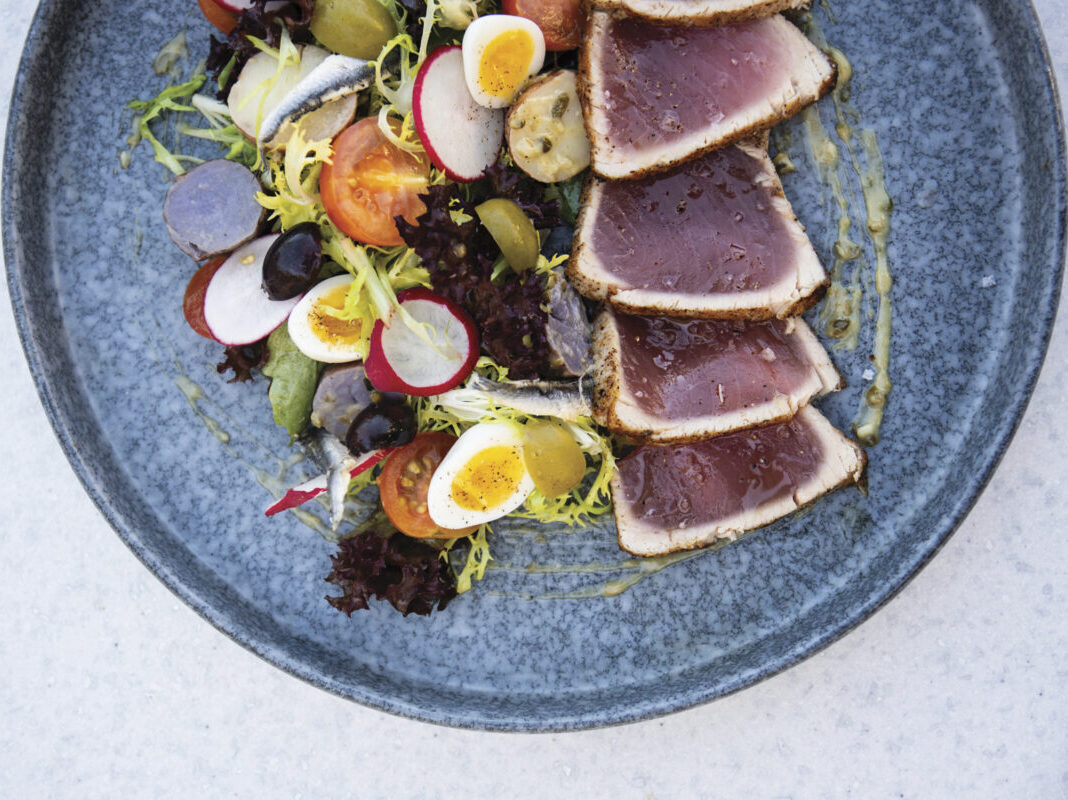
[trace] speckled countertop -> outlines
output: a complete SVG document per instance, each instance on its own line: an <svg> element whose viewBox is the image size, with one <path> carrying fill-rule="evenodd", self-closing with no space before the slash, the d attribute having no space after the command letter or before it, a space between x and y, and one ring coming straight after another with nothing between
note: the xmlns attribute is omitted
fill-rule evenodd
<svg viewBox="0 0 1068 800"><path fill-rule="evenodd" d="M1012 446L978 505L937 558L889 605L839 643L790 670L732 697L657 721L578 734L519 736L454 731L387 716L340 700L278 671L209 627L138 563L86 497L51 432L23 359L5 293L0 288L0 370L3 376L5 432L0 439L0 504L5 510L0 546L0 797L414 797L926 797L1068 797L1068 471L1059 421L1068 408L1068 328L1062 315L1035 396ZM6 46L0 53L0 118L6 117L10 86L35 0L0 0ZM1068 84L1068 6L1061 0L1036 2L1062 86Z"/></svg>

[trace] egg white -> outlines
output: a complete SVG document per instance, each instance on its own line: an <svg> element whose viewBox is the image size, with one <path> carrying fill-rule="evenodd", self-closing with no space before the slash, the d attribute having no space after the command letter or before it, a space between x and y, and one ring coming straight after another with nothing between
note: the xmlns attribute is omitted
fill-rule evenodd
<svg viewBox="0 0 1068 800"><path fill-rule="evenodd" d="M310 322L310 315L317 303L324 297L339 287L349 285L353 280L352 275L344 274L324 280L311 289L294 308L288 319L288 332L295 346L305 355L314 360L326 363L344 363L359 360L365 356L361 345L353 346L345 343L324 341L315 332Z"/></svg>
<svg viewBox="0 0 1068 800"><path fill-rule="evenodd" d="M513 426L506 423L479 423L463 433L446 455L433 474L428 489L427 502L429 515L436 524L446 529L459 529L487 523L506 515L520 507L534 489L533 480L523 465L520 433ZM510 446L515 448L519 465L523 468L522 476L515 490L501 502L483 511L463 508L456 503L452 495L453 481L462 469L482 451L494 446Z"/></svg>
<svg viewBox="0 0 1068 800"><path fill-rule="evenodd" d="M496 14L479 17L466 29L462 42L462 51L465 80L472 97L481 105L491 108L504 108L511 105L525 81L521 82L512 97L498 97L485 91L480 82L480 64L483 53L490 42L508 31L519 30L527 32L533 40L534 52L526 71L527 79L537 74L545 63L545 44L543 32L534 22L526 18L504 14Z"/></svg>

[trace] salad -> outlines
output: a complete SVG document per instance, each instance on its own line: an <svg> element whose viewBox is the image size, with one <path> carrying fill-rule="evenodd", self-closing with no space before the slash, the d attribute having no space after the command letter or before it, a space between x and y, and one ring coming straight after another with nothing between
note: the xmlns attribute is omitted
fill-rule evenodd
<svg viewBox="0 0 1068 800"><path fill-rule="evenodd" d="M818 48L777 11L806 6L803 0L696 5L680 20L674 4L600 0L587 10L576 0L505 0L502 9L480 0L198 0L205 17L221 31L194 76L130 107L138 114L131 148L144 139L174 176L164 202L163 217L174 244L199 263L182 304L190 329L224 348L219 370L237 382L265 375L274 421L316 458L322 473L279 494L266 517L325 500L339 548L327 580L341 589L328 602L349 615L378 597L405 614L439 610L483 577L491 558L492 524L508 516L579 527L614 512L620 547L635 556L665 557L736 539L841 487L863 482L866 453L809 404L845 383L801 314L829 292L827 331L859 325L861 263L848 293L838 283L861 251L838 258L829 276L785 199L765 131L835 89L835 107L848 102L849 63L835 50ZM884 256L891 206L872 132L861 131L870 169L862 175L850 135L842 138L860 178L880 275L874 379L855 430L865 444L875 444L889 383L889 268ZM219 143L224 156L206 162L164 146L151 127L161 115L180 116L179 133ZM345 515L348 498L373 494L375 512L355 524Z"/></svg>
<svg viewBox="0 0 1068 800"><path fill-rule="evenodd" d="M344 591L329 602L350 614L376 595L406 613L430 614L485 574L492 522L509 514L579 526L611 510L608 486L614 463L611 440L592 423L581 377L589 367L586 307L562 276L589 151L576 93L573 52L581 25L577 3L539 4L530 18L489 12L471 0L412 2L333 0L286 2L200 0L205 17L227 35L213 38L205 69L149 101L133 103L141 136L175 175L163 208L169 232L180 249L201 262L184 295L184 312L192 330L225 346L220 370L243 382L259 369L270 381L268 395L275 421L322 459L323 475L293 488L266 510L270 517L325 493L336 531L348 496L377 484L381 511L342 537L329 579ZM203 162L166 149L149 126L158 114L200 115L201 126L183 125L182 134L215 140L227 148L225 158Z"/></svg>

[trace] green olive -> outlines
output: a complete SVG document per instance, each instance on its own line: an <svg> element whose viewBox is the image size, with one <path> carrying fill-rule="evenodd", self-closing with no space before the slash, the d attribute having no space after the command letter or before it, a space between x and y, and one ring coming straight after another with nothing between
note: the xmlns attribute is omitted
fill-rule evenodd
<svg viewBox="0 0 1068 800"><path fill-rule="evenodd" d="M500 248L502 253L514 272L521 273L534 268L537 263L540 250L540 244L538 235L531 220L514 201L502 198L494 198L477 206L475 210L480 220Z"/></svg>
<svg viewBox="0 0 1068 800"><path fill-rule="evenodd" d="M383 4L375 0L317 0L310 25L311 33L327 48L342 55L369 60L376 60L382 48L397 32L396 23Z"/></svg>
<svg viewBox="0 0 1068 800"><path fill-rule="evenodd" d="M539 492L547 498L557 497L567 493L579 485L585 475L586 463L582 450L569 431L559 423L551 420L535 419L524 425L522 442L525 465Z"/></svg>

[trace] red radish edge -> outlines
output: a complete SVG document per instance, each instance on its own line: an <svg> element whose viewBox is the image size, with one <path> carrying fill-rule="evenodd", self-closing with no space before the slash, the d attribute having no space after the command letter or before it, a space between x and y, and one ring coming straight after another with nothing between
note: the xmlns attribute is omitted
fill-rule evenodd
<svg viewBox="0 0 1068 800"><path fill-rule="evenodd" d="M239 14L240 12L251 8L252 4L251 0L216 0L216 3L223 8L235 14Z"/></svg>
<svg viewBox="0 0 1068 800"><path fill-rule="evenodd" d="M214 0L219 5L235 14L239 14L245 10L251 9L253 6L252 0ZM280 9L286 3L282 0L274 0L266 4L265 10L272 11Z"/></svg>
<svg viewBox="0 0 1068 800"><path fill-rule="evenodd" d="M460 384L473 370L479 354L479 340L477 330L471 317L455 303L423 288L413 288L401 292L397 297L400 304L410 301L419 300L435 303L445 308L452 317L463 326L468 338L468 354L460 366L446 381L433 385L414 385L402 379L393 368L383 346L383 333L386 327L383 321L377 321L371 335L368 355L364 362L367 377L377 390L383 392L399 392L414 396L430 396L442 393ZM427 347L424 351L430 359L438 357ZM398 324L405 324L393 316Z"/></svg>
<svg viewBox="0 0 1068 800"><path fill-rule="evenodd" d="M190 328L199 335L212 341L218 341L212 334L204 314L204 303L207 287L216 272L225 263L227 256L218 256L201 265L190 280L183 296L183 313ZM200 278L205 274L207 278ZM202 330L197 324L201 324Z"/></svg>
<svg viewBox="0 0 1068 800"><path fill-rule="evenodd" d="M265 515L269 517L296 507L326 491L328 484L328 476L324 474L310 479L288 490L283 497L266 509ZM354 478L371 468L391 453L397 448L386 448L369 452L357 459L357 465L351 469L350 477Z"/></svg>
<svg viewBox="0 0 1068 800"><path fill-rule="evenodd" d="M424 115L423 86L435 62L453 51L462 51L459 45L437 47L427 58L420 69L413 87L412 102L415 127L426 152L435 166L443 170L449 179L460 182L473 182L498 161L500 153L500 143L496 146L490 160L474 175L461 175L451 169L441 154L442 148L434 146L427 128L428 121ZM466 120L471 126L470 132L461 125L449 131L449 135L454 136L454 141L468 148L478 147L478 134L485 132L486 126L476 115L468 113ZM502 141L504 133L504 109L486 109L473 100L461 74L459 89L463 93L461 100L470 103L473 110L494 112L500 114ZM450 110L460 103L449 103L450 97L443 92L435 91L427 98L428 103L448 103Z"/></svg>

